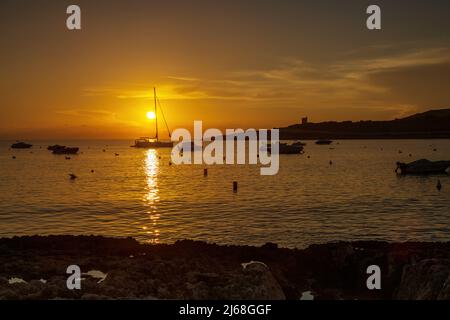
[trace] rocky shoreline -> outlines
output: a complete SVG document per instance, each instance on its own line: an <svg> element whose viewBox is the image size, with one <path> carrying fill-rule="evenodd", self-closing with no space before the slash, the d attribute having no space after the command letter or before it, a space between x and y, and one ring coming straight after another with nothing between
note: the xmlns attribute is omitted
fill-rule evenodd
<svg viewBox="0 0 450 320"><path fill-rule="evenodd" d="M317 299L450 299L450 243L420 243L416 242L392 243L375 241L343 242L313 245L303 250L280 248L275 244L269 243L261 247L241 246L226 246L186 240L169 245L163 244L153 245L140 243L131 238L118 239L93 236L54 236L44 237L34 236L0 239L0 299L213 299L297 299L313 296ZM66 270L69 265L78 265L83 273L82 290L68 290L66 286ZM382 290L367 290L367 266L376 264L381 268Z"/></svg>

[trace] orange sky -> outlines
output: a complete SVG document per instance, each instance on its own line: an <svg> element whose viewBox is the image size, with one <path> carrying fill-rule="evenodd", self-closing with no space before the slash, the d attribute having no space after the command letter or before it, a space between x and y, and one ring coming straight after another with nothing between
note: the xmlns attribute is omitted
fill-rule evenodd
<svg viewBox="0 0 450 320"><path fill-rule="evenodd" d="M82 9L82 31L68 31L65 27L65 8L74 1L49 1L1 0L0 5L0 32L2 40L0 86L0 138L16 139L65 138L131 138L149 134L150 121L144 116L153 106L152 87L156 86L171 128L192 126L193 120L203 120L206 127L230 128L241 127L275 127L296 123L307 114L312 121L335 120L390 119L424 110L450 107L450 40L449 3L444 1L378 1L383 13L383 31L368 31L365 27L365 1L347 0L332 4L328 1L277 1L273 0L249 1L138 1L75 1Z"/></svg>

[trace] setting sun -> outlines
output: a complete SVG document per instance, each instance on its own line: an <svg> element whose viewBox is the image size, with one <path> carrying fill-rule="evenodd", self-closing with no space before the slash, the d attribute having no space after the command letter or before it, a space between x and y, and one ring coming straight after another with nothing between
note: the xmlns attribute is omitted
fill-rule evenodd
<svg viewBox="0 0 450 320"><path fill-rule="evenodd" d="M146 115L148 119L152 120L156 118L156 114L152 111L147 112L147 115Z"/></svg>

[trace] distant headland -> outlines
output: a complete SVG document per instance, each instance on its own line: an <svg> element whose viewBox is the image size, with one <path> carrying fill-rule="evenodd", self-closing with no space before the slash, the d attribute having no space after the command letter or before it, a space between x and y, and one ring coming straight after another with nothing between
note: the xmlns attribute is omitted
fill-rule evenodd
<svg viewBox="0 0 450 320"><path fill-rule="evenodd" d="M450 109L442 109L438 110L432 110L422 113L415 114L411 116L399 119L388 121L361 121L357 122L347 121L340 122L332 121L317 123L310 123L307 118L303 118L300 124L296 124L286 127L280 128L280 139L285 140L308 139L443 139L450 138Z"/></svg>

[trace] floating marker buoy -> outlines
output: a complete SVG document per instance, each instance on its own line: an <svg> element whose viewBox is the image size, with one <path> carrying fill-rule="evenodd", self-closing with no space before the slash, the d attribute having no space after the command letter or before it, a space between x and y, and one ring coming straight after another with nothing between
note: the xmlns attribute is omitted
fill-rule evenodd
<svg viewBox="0 0 450 320"><path fill-rule="evenodd" d="M334 163L330 160L329 163L331 165Z"/></svg>
<svg viewBox="0 0 450 320"><path fill-rule="evenodd" d="M119 156L119 154L117 153L115 153L115 156Z"/></svg>
<svg viewBox="0 0 450 320"><path fill-rule="evenodd" d="M91 170L91 173L94 173L94 170Z"/></svg>
<svg viewBox="0 0 450 320"><path fill-rule="evenodd" d="M208 176L208 169L205 168L204 171L204 175L205 177Z"/></svg>
<svg viewBox="0 0 450 320"><path fill-rule="evenodd" d="M439 190L437 191L441 191L442 187L442 185L439 179L436 186L436 188Z"/></svg>
<svg viewBox="0 0 450 320"><path fill-rule="evenodd" d="M75 180L77 177L75 174L69 174L71 180Z"/></svg>
<svg viewBox="0 0 450 320"><path fill-rule="evenodd" d="M236 193L238 189L238 183L239 182L235 181L233 183L233 192L235 192Z"/></svg>
<svg viewBox="0 0 450 320"><path fill-rule="evenodd" d="M16 156L12 156L12 159L16 159Z"/></svg>
<svg viewBox="0 0 450 320"><path fill-rule="evenodd" d="M169 162L169 166L172 166L172 162Z"/></svg>
<svg viewBox="0 0 450 320"><path fill-rule="evenodd" d="M70 160L72 158L70 157L65 157L66 160Z"/></svg>

